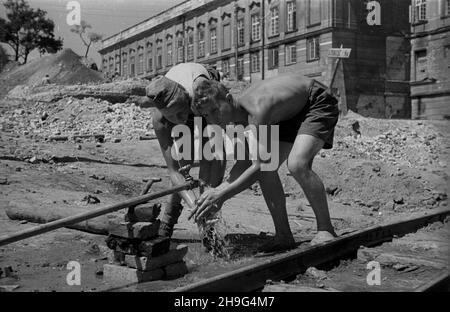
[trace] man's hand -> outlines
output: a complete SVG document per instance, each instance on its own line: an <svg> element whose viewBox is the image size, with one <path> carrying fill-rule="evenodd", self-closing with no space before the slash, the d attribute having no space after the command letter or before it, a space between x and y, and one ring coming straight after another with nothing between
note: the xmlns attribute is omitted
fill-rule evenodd
<svg viewBox="0 0 450 312"><path fill-rule="evenodd" d="M138 96L132 95L127 99L126 103L133 103L138 106L142 108L144 108L155 107L155 103L149 98L146 96Z"/></svg>
<svg viewBox="0 0 450 312"><path fill-rule="evenodd" d="M208 217L214 214L219 210L220 210L221 206L220 202L221 196L220 192L216 188L212 188L205 191L199 198L196 202L197 206L191 213L188 219L194 217L195 222L197 222L203 218Z"/></svg>

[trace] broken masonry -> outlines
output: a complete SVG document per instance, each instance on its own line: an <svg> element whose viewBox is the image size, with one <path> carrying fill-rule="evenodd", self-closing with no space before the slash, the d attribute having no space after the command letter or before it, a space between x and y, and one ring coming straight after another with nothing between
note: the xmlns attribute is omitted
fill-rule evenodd
<svg viewBox="0 0 450 312"><path fill-rule="evenodd" d="M113 252L113 256L109 264L105 264L103 270L104 277L106 281L127 284L137 283L163 279L174 279L184 276L188 271L184 258L189 248L185 245L179 245L174 248L170 249L170 238L158 236L160 221L156 219L149 222L135 222L123 221L123 219L111 219L109 222L109 235L106 239L106 244ZM154 215L158 215L159 211L154 211ZM159 209L155 205L153 209Z"/></svg>

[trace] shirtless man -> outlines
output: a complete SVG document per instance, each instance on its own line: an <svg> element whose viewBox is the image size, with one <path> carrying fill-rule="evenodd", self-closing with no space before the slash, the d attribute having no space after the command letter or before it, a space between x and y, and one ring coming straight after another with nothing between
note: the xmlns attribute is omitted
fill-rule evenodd
<svg viewBox="0 0 450 312"><path fill-rule="evenodd" d="M330 240L336 237L330 218L326 195L323 183L312 169L313 159L320 150L332 148L333 143L334 129L338 119L339 112L336 98L329 93L327 87L317 81L309 79L298 73L291 73L282 75L256 83L235 100L224 86L213 81L205 81L198 85L195 93L194 108L211 124L217 124L223 127L231 122L245 126L252 124L256 126L263 125L279 125L279 166L286 160L289 171L302 188L315 214L317 221L317 233L311 243L315 244ZM231 171L228 179L220 185L203 193L197 201L197 209L190 214L198 221L213 214L221 207L223 202L246 189L258 180L273 220L276 232L273 241L262 247L259 251L268 252L284 250L296 247L288 221L285 196L278 172L261 170L262 160L258 159L250 161L237 161ZM267 151L266 143L258 141L258 149Z"/></svg>
<svg viewBox="0 0 450 312"><path fill-rule="evenodd" d="M175 185L184 184L185 180L184 176L179 172L179 168L193 162L193 156L188 160L177 161L173 158L171 153L174 142L171 134L174 126L178 124L186 124L191 128L192 142L194 133L194 121L191 109L191 103L196 86L201 82L219 78L211 69L206 69L203 65L195 63L182 63L171 68L164 77L157 78L148 85L146 89L147 96L135 101L142 107L157 107L153 116L153 126L164 158L167 165L171 181ZM181 198L191 209L195 209L195 203L196 197L192 191L187 190L170 195L162 216L159 235L172 237L174 226L177 222L182 210ZM207 185L214 187L221 184L225 169L225 162L216 160L212 161L201 160L200 164L199 179Z"/></svg>

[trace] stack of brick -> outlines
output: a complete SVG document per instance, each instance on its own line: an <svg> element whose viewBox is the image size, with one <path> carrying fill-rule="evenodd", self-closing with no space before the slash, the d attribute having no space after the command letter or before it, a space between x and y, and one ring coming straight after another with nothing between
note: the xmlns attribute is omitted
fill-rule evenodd
<svg viewBox="0 0 450 312"><path fill-rule="evenodd" d="M109 235L106 241L107 246L113 251L113 257L110 261L110 264L104 264L103 274L106 281L117 283L128 284L143 282L162 279L172 279L180 277L186 274L188 270L186 264L183 259L189 248L185 245L179 245L175 248L170 249L170 238L158 236L158 232L160 224L159 219L152 222L126 222L115 220L110 220L110 226Z"/></svg>

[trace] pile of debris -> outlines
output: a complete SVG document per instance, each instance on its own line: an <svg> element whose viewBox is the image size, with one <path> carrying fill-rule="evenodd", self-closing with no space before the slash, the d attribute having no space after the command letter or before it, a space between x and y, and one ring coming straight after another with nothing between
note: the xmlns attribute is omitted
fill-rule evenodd
<svg viewBox="0 0 450 312"><path fill-rule="evenodd" d="M0 112L0 118L1 130L36 140L65 141L89 135L102 135L106 141L116 142L146 138L154 138L152 120L153 108L140 108L138 98L144 96L148 81L141 79L129 79L129 80L98 84L94 83L83 85L19 85L8 93L8 101L15 102L15 110L5 109ZM247 87L249 83L239 82L228 82L227 86L235 93L240 93Z"/></svg>
<svg viewBox="0 0 450 312"><path fill-rule="evenodd" d="M160 221L156 219L159 211L155 206L149 206L148 209L154 208L153 217L146 222L136 222L124 221L121 219L110 219L110 234L106 240L106 244L113 252L113 256L110 260L110 264L105 264L103 270L105 280L114 283L129 284L162 279L174 279L185 275L188 271L186 264L183 259L189 248L185 245L179 245L174 248L170 249L170 238L158 236Z"/></svg>
<svg viewBox="0 0 450 312"><path fill-rule="evenodd" d="M0 74L0 98L16 86L34 87L43 84L46 74L48 77L47 82L65 85L83 83L87 83L100 82L104 80L102 73L91 69L84 65L80 56L75 53L70 49L65 49L55 54L52 54L29 61L26 65L16 66Z"/></svg>
<svg viewBox="0 0 450 312"><path fill-rule="evenodd" d="M104 137L105 141L118 142L122 140L131 140L153 135L152 127L152 109L142 109L132 103L122 103L112 104L104 100L89 98L80 100L72 98L66 98L54 103L39 103L35 105L4 112L0 118L2 126L2 131L7 131L27 137L40 140L62 141L79 138L87 135L100 134Z"/></svg>
<svg viewBox="0 0 450 312"><path fill-rule="evenodd" d="M105 100L111 103L123 103L133 99L132 97L139 96L145 96L148 80L133 78L131 79L117 81L109 83L92 83L86 84L64 85L57 84L35 85L30 86L26 85L18 85L8 92L6 99L11 100L26 101L31 103L40 102L48 102L46 103L56 102L62 99L72 97L78 99L93 98Z"/></svg>
<svg viewBox="0 0 450 312"><path fill-rule="evenodd" d="M383 120L363 117L350 111L348 115L341 120L338 124L336 130L335 146L332 152L346 152L352 158L364 159L389 163L393 165L399 165L406 166L410 168L417 168L436 164L445 168L447 164L443 161L439 161L439 148L445 145L442 141L442 136L431 126L418 121L403 121Z"/></svg>

